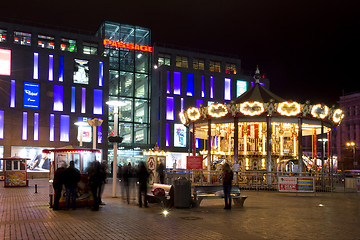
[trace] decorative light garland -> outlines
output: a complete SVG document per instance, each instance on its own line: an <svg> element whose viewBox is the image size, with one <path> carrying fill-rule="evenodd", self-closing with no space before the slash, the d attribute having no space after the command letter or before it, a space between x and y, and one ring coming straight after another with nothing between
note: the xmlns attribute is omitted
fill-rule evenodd
<svg viewBox="0 0 360 240"><path fill-rule="evenodd" d="M320 118L323 119L328 115L329 111L329 107L325 105L319 104L315 105L314 105L311 110L311 115L316 118Z"/></svg>
<svg viewBox="0 0 360 240"><path fill-rule="evenodd" d="M195 121L199 119L200 117L200 112L198 108L192 107L188 109L187 110L187 115L190 120Z"/></svg>
<svg viewBox="0 0 360 240"><path fill-rule="evenodd" d="M212 117L218 118L221 117L225 116L229 113L228 112L226 105L219 103L215 104L213 104L209 106L208 107L208 114Z"/></svg>
<svg viewBox="0 0 360 240"><path fill-rule="evenodd" d="M294 116L298 115L301 111L301 105L299 103L295 102L288 102L286 101L278 104L277 113L278 111L281 115L290 116Z"/></svg>
<svg viewBox="0 0 360 240"><path fill-rule="evenodd" d="M333 114L332 120L336 123L340 123L340 122L344 117L343 111L340 109L336 109Z"/></svg>
<svg viewBox="0 0 360 240"><path fill-rule="evenodd" d="M180 120L183 125L186 125L188 121L187 120L186 116L184 112L180 112L179 114Z"/></svg>
<svg viewBox="0 0 360 240"><path fill-rule="evenodd" d="M144 150L143 155L148 156L152 155L155 156L168 156L168 152L162 151L164 150L158 151L159 150L152 151L154 150L148 150L150 151L145 151Z"/></svg>
<svg viewBox="0 0 360 240"><path fill-rule="evenodd" d="M240 104L240 112L245 115L254 116L259 115L263 113L265 109L264 108L264 104L257 101L253 101L255 102L245 102Z"/></svg>

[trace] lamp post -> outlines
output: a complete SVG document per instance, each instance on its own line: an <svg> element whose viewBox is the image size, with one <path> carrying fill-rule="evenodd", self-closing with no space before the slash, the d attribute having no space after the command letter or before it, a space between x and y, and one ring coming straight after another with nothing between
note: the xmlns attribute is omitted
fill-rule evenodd
<svg viewBox="0 0 360 240"><path fill-rule="evenodd" d="M83 145L83 128L84 126L88 126L88 123L87 122L80 121L73 123L79 127L80 134L79 139L80 145L78 146L82 147Z"/></svg>
<svg viewBox="0 0 360 240"><path fill-rule="evenodd" d="M117 165L117 153L118 141L114 141L113 144L113 180L112 193L112 197L115 198L116 196L116 181L117 175L116 177ZM106 104L114 107L114 137L117 137L118 135L118 107L126 105L127 104L123 101L107 101Z"/></svg>
<svg viewBox="0 0 360 240"><path fill-rule="evenodd" d="M347 142L346 145L347 147L352 149L353 155L353 164L355 170L356 168L357 163L356 160L356 146L355 142Z"/></svg>
<svg viewBox="0 0 360 240"><path fill-rule="evenodd" d="M88 124L91 126L92 126L93 130L93 149L96 149L96 138L97 140L96 133L96 127L102 126L101 125L103 121L103 120L96 118L92 119L87 119Z"/></svg>

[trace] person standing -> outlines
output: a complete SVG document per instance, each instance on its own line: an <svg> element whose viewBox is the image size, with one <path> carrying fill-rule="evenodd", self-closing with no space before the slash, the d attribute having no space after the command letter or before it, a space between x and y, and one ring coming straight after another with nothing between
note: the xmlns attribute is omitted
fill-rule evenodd
<svg viewBox="0 0 360 240"><path fill-rule="evenodd" d="M66 165L64 164L66 163L62 164L58 167L54 174L53 185L55 196L54 201L53 210L59 210L59 200L60 200L64 182L64 174L66 170Z"/></svg>
<svg viewBox="0 0 360 240"><path fill-rule="evenodd" d="M137 175L139 184L138 199L139 203L139 207L142 207L142 196L144 196L144 207L148 207L147 198L147 186L149 175L149 173L146 167L144 162L142 160L139 165Z"/></svg>
<svg viewBox="0 0 360 240"><path fill-rule="evenodd" d="M157 172L159 176L159 179L161 184L164 184L165 173L165 169L164 165L160 160L160 163L157 168Z"/></svg>
<svg viewBox="0 0 360 240"><path fill-rule="evenodd" d="M233 176L233 172L230 167L228 163L225 163L223 166L222 174L223 186L224 195L225 203L225 208L223 209L231 209L231 191Z"/></svg>
<svg viewBox="0 0 360 240"><path fill-rule="evenodd" d="M101 190L106 178L106 173L99 162L95 160L90 164L90 165L87 170L87 171L89 178L89 186L90 186L94 201L93 205L92 210L97 211L99 210L99 207L101 199Z"/></svg>
<svg viewBox="0 0 360 240"><path fill-rule="evenodd" d="M70 206L70 200L71 198L72 205L72 209L76 209L76 194L77 184L80 180L81 178L80 171L74 167L74 161L70 161L70 165L69 166L65 171L64 176L65 174L65 180L64 182L66 190L66 208L69 208Z"/></svg>
<svg viewBox="0 0 360 240"><path fill-rule="evenodd" d="M130 183L132 176L132 169L130 161L127 165L124 166L122 175L123 179L123 185L125 190L126 198L128 205L130 202Z"/></svg>

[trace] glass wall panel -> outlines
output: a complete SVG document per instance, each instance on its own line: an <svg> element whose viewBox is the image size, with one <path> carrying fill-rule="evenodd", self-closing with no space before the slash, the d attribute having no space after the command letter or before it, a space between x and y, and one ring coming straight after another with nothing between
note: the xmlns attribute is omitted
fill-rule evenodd
<svg viewBox="0 0 360 240"><path fill-rule="evenodd" d="M124 138L122 143L126 143L131 144L132 142L132 136L133 124L131 123L120 123L119 126L119 131L121 132L118 134Z"/></svg>
<svg viewBox="0 0 360 240"><path fill-rule="evenodd" d="M135 44L143 45L148 46L150 43L150 31L146 29L142 28L136 27L135 32Z"/></svg>
<svg viewBox="0 0 360 240"><path fill-rule="evenodd" d="M121 25L120 34L120 40L121 42L130 43L134 43L135 37L135 30L133 26L127 25Z"/></svg>
<svg viewBox="0 0 360 240"><path fill-rule="evenodd" d="M148 101L146 100L135 100L135 111L134 122L147 123L148 123L149 114L148 109Z"/></svg>
<svg viewBox="0 0 360 240"><path fill-rule="evenodd" d="M120 69L126 71L134 71L134 51L128 50L124 50L126 51L120 51Z"/></svg>
<svg viewBox="0 0 360 240"><path fill-rule="evenodd" d="M119 72L114 70L110 70L109 73L109 95L113 95L117 96L119 92L119 87L118 89L119 83Z"/></svg>
<svg viewBox="0 0 360 240"><path fill-rule="evenodd" d="M146 124L135 124L134 127L134 143L147 143L147 142L148 134L147 136L148 129L148 125Z"/></svg>
<svg viewBox="0 0 360 240"><path fill-rule="evenodd" d="M118 24L106 23L104 29L105 27L105 31L104 34L105 34L104 38L107 39L118 41L120 40L120 25Z"/></svg>
<svg viewBox="0 0 360 240"><path fill-rule="evenodd" d="M138 72L144 73L148 73L149 57L149 53L139 52L140 51L136 52L135 65L135 71Z"/></svg>
<svg viewBox="0 0 360 240"><path fill-rule="evenodd" d="M129 98L125 99L126 98L120 98L120 101L124 101L124 106L120 106L119 109L119 121L132 122L133 120L132 110L133 106L133 100Z"/></svg>
<svg viewBox="0 0 360 240"><path fill-rule="evenodd" d="M148 75L144 74L136 74L135 77L135 97L138 98L148 98Z"/></svg>
<svg viewBox="0 0 360 240"><path fill-rule="evenodd" d="M119 95L122 96L132 97L133 95L134 76L134 74L130 72L120 72L120 82L119 91L120 91Z"/></svg>

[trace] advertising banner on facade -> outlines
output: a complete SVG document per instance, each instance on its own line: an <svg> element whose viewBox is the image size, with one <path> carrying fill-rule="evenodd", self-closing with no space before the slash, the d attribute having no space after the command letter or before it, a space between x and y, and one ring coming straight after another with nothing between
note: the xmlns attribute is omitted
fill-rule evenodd
<svg viewBox="0 0 360 240"><path fill-rule="evenodd" d="M174 147L186 147L187 143L187 138L186 131L187 131L186 127L182 124L174 124Z"/></svg>
<svg viewBox="0 0 360 240"><path fill-rule="evenodd" d="M315 190L314 182L314 178L310 177L279 177L278 180L278 188L279 192L314 192Z"/></svg>
<svg viewBox="0 0 360 240"><path fill-rule="evenodd" d="M74 59L74 65L73 82L75 83L84 84L88 84L89 82L89 68L88 61L86 60Z"/></svg>
<svg viewBox="0 0 360 240"><path fill-rule="evenodd" d="M39 109L40 97L40 85L41 84L37 83L24 82L23 105L24 109L25 108Z"/></svg>
<svg viewBox="0 0 360 240"><path fill-rule="evenodd" d="M202 166L203 156L187 156L187 169L202 169Z"/></svg>

